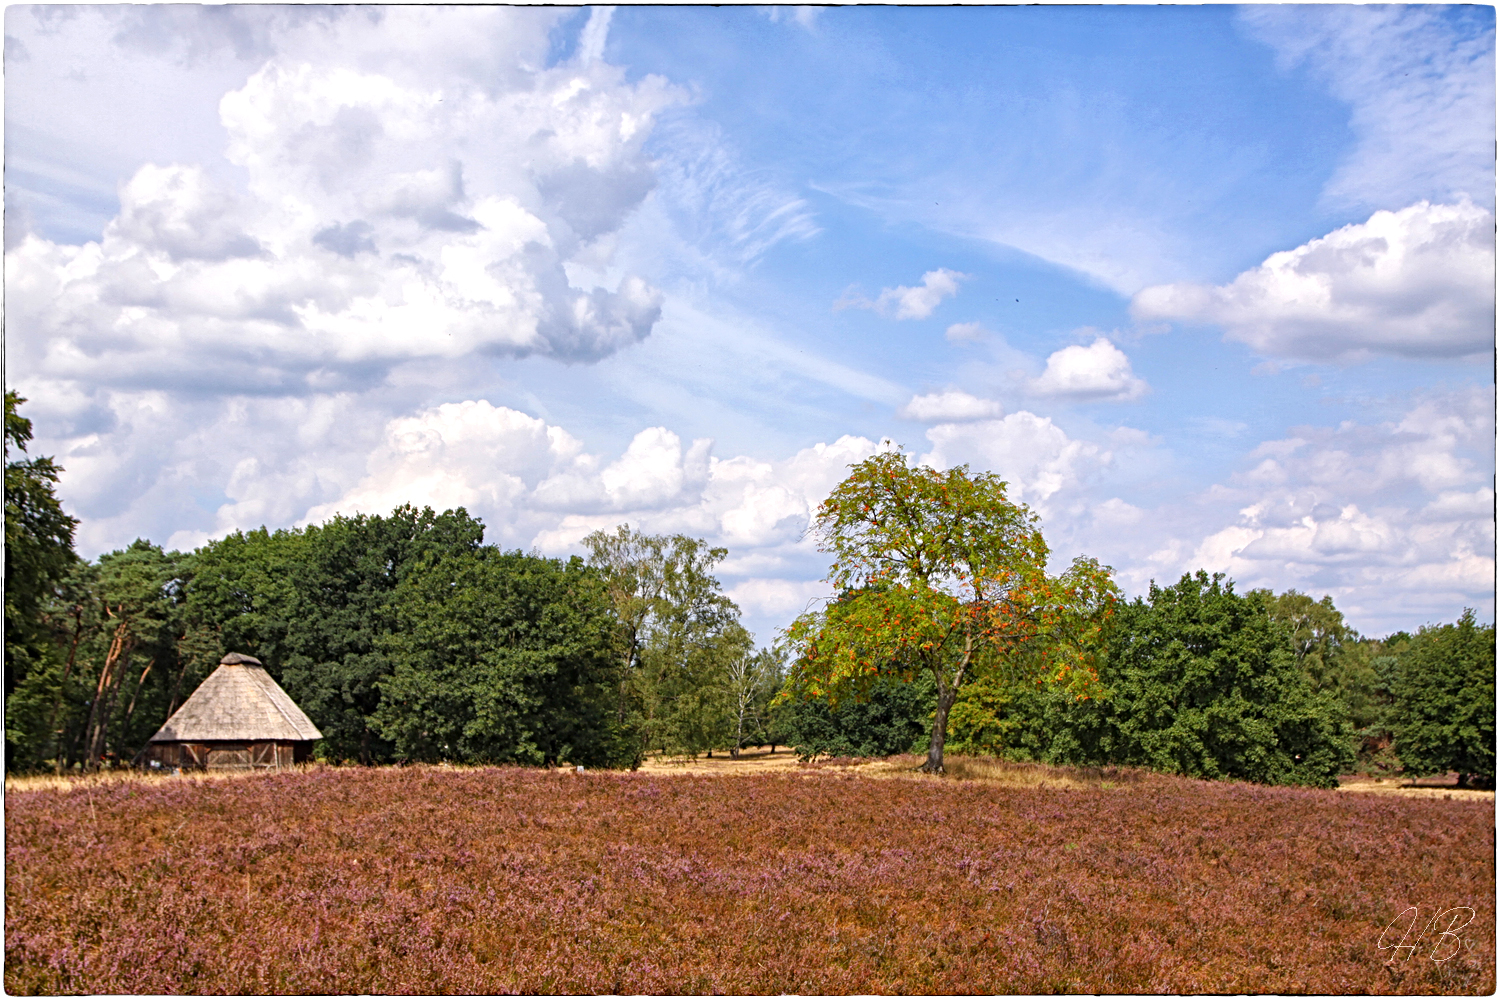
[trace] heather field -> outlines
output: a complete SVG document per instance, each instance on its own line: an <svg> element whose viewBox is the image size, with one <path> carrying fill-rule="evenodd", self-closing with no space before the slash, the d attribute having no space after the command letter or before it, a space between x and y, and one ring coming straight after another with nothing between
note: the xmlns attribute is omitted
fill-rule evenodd
<svg viewBox="0 0 1500 1000"><path fill-rule="evenodd" d="M1489 993L1495 990L1494 803L1195 782L1133 772L1074 773L1050 786L982 780L863 777L834 766L730 776L695 773L592 773L519 769L332 769L218 780L176 778L33 787L6 795L6 989L11 993L1030 993ZM1474 908L1476 917L1451 940L1433 937L1398 957L1378 947L1384 928L1410 906Z"/></svg>

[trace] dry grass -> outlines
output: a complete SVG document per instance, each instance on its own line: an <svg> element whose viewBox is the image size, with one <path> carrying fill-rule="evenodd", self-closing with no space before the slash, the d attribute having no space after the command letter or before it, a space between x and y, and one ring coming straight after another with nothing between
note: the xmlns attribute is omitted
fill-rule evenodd
<svg viewBox="0 0 1500 1000"><path fill-rule="evenodd" d="M722 751L711 758L651 758L640 769L650 774L742 775L836 770L869 778L933 780L917 771L926 758L919 755L902 755L883 758L825 758L810 762L799 761L794 751L783 747L773 753L765 748L745 749L737 760ZM968 757L950 754L945 757L945 780L978 781L1007 787L1104 790L1136 788L1152 779L1149 770L1125 767L1085 768L1005 761L990 757ZM1496 791L1455 787L1455 773L1415 779L1394 776L1342 775L1338 791L1448 800L1495 801Z"/></svg>
<svg viewBox="0 0 1500 1000"><path fill-rule="evenodd" d="M239 771L189 772L181 775L164 771L123 769L108 770L84 774L66 774L6 775L4 788L7 796L17 793L40 791L71 791L107 788L119 785L154 785L162 783L234 780L262 776L256 772ZM295 770L306 770L308 766L299 765Z"/></svg>
<svg viewBox="0 0 1500 1000"><path fill-rule="evenodd" d="M713 757L681 758L664 757L648 759L639 770L652 775L691 774L700 775L739 776L773 773L806 775L829 772L853 774L863 778L956 781L977 781L1006 787L1104 790L1136 786L1149 776L1149 772L1131 768L1080 768L1003 761L991 757L945 756L945 774L937 779L918 772L926 756L900 755L883 758L823 758L809 762L800 761L793 750L781 747L773 753L768 748L752 748L733 759L721 751Z"/></svg>
<svg viewBox="0 0 1500 1000"><path fill-rule="evenodd" d="M1496 791L1492 790L1461 788L1456 787L1456 773L1413 780L1396 776L1385 777L1361 775L1348 775L1340 778L1339 791L1398 796L1402 797L1495 802Z"/></svg>
<svg viewBox="0 0 1500 1000"><path fill-rule="evenodd" d="M918 771L927 758L920 755L899 755L878 759L834 758L803 764L803 768L843 770L870 778L894 778L921 781L978 782L1007 788L1104 791L1136 788L1151 780L1151 773L1142 769L1118 767L1096 768L1067 767L1025 762L1011 762L989 757L945 756L945 773L937 779Z"/></svg>
<svg viewBox="0 0 1500 1000"><path fill-rule="evenodd" d="M719 751L712 757L649 757L642 765L639 771L649 774L690 774L743 775L795 771L799 764L795 752L789 748L779 747L774 753L768 748L746 748L737 759L728 756L728 751Z"/></svg>
<svg viewBox="0 0 1500 1000"><path fill-rule="evenodd" d="M977 769L970 778L864 781L868 768L831 764L725 780L710 775L479 769L320 769L231 780L124 780L10 791L7 802L6 990L13 993L951 993L1138 992L1491 993L1495 986L1494 810L1485 802L1419 800L1140 776L1128 789L1048 786L1024 766ZM1408 906L1475 908L1462 951L1441 964L1422 952L1393 965L1377 946L1383 928Z"/></svg>

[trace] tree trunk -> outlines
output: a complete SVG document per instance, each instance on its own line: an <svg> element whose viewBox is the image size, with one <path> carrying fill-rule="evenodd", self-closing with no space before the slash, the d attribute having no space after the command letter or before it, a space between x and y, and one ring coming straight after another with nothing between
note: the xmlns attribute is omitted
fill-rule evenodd
<svg viewBox="0 0 1500 1000"><path fill-rule="evenodd" d="M108 748L107 736L125 676L129 669L132 647L128 644L123 650L113 676L104 709L97 737L97 745L94 751L95 760L102 763Z"/></svg>
<svg viewBox="0 0 1500 1000"><path fill-rule="evenodd" d="M186 672L189 668L189 660L184 656L181 660L181 666L174 681L166 716L169 720L178 707L177 701Z"/></svg>
<svg viewBox="0 0 1500 1000"><path fill-rule="evenodd" d="M121 724L121 729L128 733L128 728L136 705L145 680L154 665L155 657L148 663L140 678L132 696Z"/></svg>
<svg viewBox="0 0 1500 1000"><path fill-rule="evenodd" d="M624 665L619 686L617 721L623 725L626 719L628 690L632 674L632 666L635 661L639 638L637 629L632 629L630 640L624 659Z"/></svg>
<svg viewBox="0 0 1500 1000"><path fill-rule="evenodd" d="M106 745L109 717L122 673L134 640L130 640L128 623L122 621L116 629L97 684L86 732L85 749L87 756L84 767L90 771L97 767Z"/></svg>
<svg viewBox="0 0 1500 1000"><path fill-rule="evenodd" d="M952 706L955 702L974 651L973 637L966 634L963 653L955 673L951 679L936 665L931 666L938 693L928 758L920 770L927 773L944 773L943 754L946 737L947 719Z"/></svg>
<svg viewBox="0 0 1500 1000"><path fill-rule="evenodd" d="M745 708L742 698L737 719L737 727L735 744L731 751L731 757L737 759L743 744L743 725L745 712Z"/></svg>
<svg viewBox="0 0 1500 1000"><path fill-rule="evenodd" d="M927 760L919 770L928 773L944 773L943 757L946 738L946 728L948 716L952 706L956 700L957 689L943 685L939 688Z"/></svg>
<svg viewBox="0 0 1500 1000"><path fill-rule="evenodd" d="M65 753L62 736L65 729L55 729L61 703L66 693L66 685L75 664L77 650L82 634L82 605L76 605L74 609L74 631L68 657L48 723L48 734L56 737L56 772L60 775L63 769Z"/></svg>

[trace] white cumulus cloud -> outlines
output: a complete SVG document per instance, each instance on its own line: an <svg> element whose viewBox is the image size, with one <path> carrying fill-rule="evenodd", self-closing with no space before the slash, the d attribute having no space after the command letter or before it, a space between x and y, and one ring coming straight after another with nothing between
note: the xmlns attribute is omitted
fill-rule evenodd
<svg viewBox="0 0 1500 1000"><path fill-rule="evenodd" d="M848 293L835 304L835 309L850 307L872 309L880 315L897 320L924 319L930 316L944 298L957 295L960 282L969 276L943 267L924 273L921 285L884 288L873 301Z"/></svg>
<svg viewBox="0 0 1500 1000"><path fill-rule="evenodd" d="M1428 395L1388 422L1366 424L1347 421L1335 427L1302 426L1285 438L1265 442L1245 454L1243 471L1206 490L1143 511L1115 500L1094 507L1075 527L1080 546L1119 568L1122 583L1129 592L1141 593L1151 578L1168 583L1197 568L1228 573L1242 591L1256 586L1331 595L1357 628L1375 634L1453 617L1466 605L1488 617L1494 613L1493 387L1478 387Z"/></svg>
<svg viewBox="0 0 1500 1000"><path fill-rule="evenodd" d="M958 294L958 283L967 275L944 268L924 273L921 285L914 287L899 286L882 290L875 303L877 313L897 319L924 319L930 316L943 299Z"/></svg>
<svg viewBox="0 0 1500 1000"><path fill-rule="evenodd" d="M349 8L327 19L284 26L275 54L219 104L228 161L244 170L242 191L195 163L145 164L120 189L120 211L98 240L75 247L31 235L6 254L8 335L28 374L129 385L195 382L283 392L307 391L415 359L540 354L577 362L596 359L647 337L660 314L661 294L635 275L617 274L606 287L573 287L567 264L620 227L654 186L653 168L643 148L656 114L679 95L657 76L628 83L622 70L598 61L602 35L587 45L594 58L544 69L547 37L502 11L453 11L388 7L370 16ZM608 18L596 18L589 29L600 36Z"/></svg>
<svg viewBox="0 0 1500 1000"><path fill-rule="evenodd" d="M1100 336L1089 346L1075 345L1064 348L1050 355L1042 375L1030 381L1029 388L1036 395L1084 400L1133 400L1143 395L1148 389L1147 384L1133 374L1129 358L1107 338Z"/></svg>
<svg viewBox="0 0 1500 1000"><path fill-rule="evenodd" d="M945 332L946 339L954 343L976 342L985 339L988 334L983 325L977 322L951 324Z"/></svg>
<svg viewBox="0 0 1500 1000"><path fill-rule="evenodd" d="M1050 419L1022 410L1000 419L963 423L943 423L928 430L926 435L933 448L920 459L922 463L941 469L967 463L974 471L993 471L1008 483L1010 498L1029 504L1045 514L1054 509L1050 502L1062 491L1079 488L1100 468L1111 463L1111 453L1093 443L1071 437Z"/></svg>
<svg viewBox="0 0 1500 1000"><path fill-rule="evenodd" d="M754 578L743 581L728 589L727 594L744 612L790 623L797 616L820 605L834 595L833 588L822 581L798 581ZM771 637L762 637L763 642Z"/></svg>
<svg viewBox="0 0 1500 1000"><path fill-rule="evenodd" d="M976 397L961 390L952 389L941 392L914 396L896 412L903 418L932 423L953 422L998 418L1003 415L1003 408L998 402Z"/></svg>
<svg viewBox="0 0 1500 1000"><path fill-rule="evenodd" d="M1164 319L1221 325L1229 338L1247 343L1262 354L1315 361L1356 361L1378 354L1412 357L1459 357L1494 350L1494 216L1471 202L1443 206L1422 202L1396 212L1378 211L1365 223L1350 225L1289 251L1278 252L1223 287L1183 284L1154 286L1138 292L1130 309L1139 320Z"/></svg>
<svg viewBox="0 0 1500 1000"><path fill-rule="evenodd" d="M617 458L591 453L567 430L525 413L481 399L432 407L388 421L366 461L363 476L351 479L334 498L307 507L297 523L319 523L337 514L384 513L405 502L441 509L462 506L485 521L488 541L558 556L577 551L585 534L625 523L649 533L685 533L731 549L732 557L719 570L732 596L745 597L753 626L766 642L788 619L770 620L827 589L819 582L827 566L807 531L818 505L853 465L885 446L857 436L815 445L780 460L766 461L743 456L715 459L709 439L686 443L662 426L641 429ZM236 501L220 510L218 533L258 524L264 507ZM260 495L275 495L283 476L266 462L234 471Z"/></svg>
<svg viewBox="0 0 1500 1000"><path fill-rule="evenodd" d="M381 513L407 502L438 508L462 506L484 516L508 542L525 542L571 513L596 512L605 520L618 519L618 515L693 505L700 500L709 476L711 441L703 438L685 447L678 435L660 426L640 430L618 458L610 462L584 451L582 443L564 429L518 411L481 400L444 404L387 422L383 440L367 460L367 475L339 498L308 509L301 523L317 523L337 513Z"/></svg>

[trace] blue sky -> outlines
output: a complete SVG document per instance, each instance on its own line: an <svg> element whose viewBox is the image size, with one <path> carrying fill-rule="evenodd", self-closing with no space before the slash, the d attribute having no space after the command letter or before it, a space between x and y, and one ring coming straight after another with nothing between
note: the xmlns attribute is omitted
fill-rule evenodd
<svg viewBox="0 0 1500 1000"><path fill-rule="evenodd" d="M562 555L598 526L686 532L730 548L720 576L762 642L826 590L807 519L848 466L892 439L919 461L996 470L1039 513L1059 564L1086 553L1111 564L1129 594L1195 569L1228 572L1238 585L1331 594L1356 627L1372 635L1494 608L1494 8L1484 7L525 8L11 7L6 12L6 382L29 398L39 452L58 456L82 551L92 556L143 536L179 549L258 524L281 528L409 502L470 508L500 544Z"/></svg>

